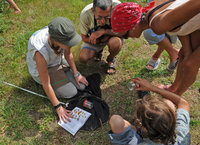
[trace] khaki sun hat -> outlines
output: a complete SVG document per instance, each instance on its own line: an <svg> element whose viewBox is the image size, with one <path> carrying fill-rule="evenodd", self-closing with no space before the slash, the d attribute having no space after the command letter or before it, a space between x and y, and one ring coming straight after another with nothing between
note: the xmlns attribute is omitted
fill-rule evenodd
<svg viewBox="0 0 200 145"><path fill-rule="evenodd" d="M65 45L70 46L74 46L78 44L81 40L81 36L76 32L74 25L72 21L64 17L57 17L53 19L48 25L50 37Z"/></svg>

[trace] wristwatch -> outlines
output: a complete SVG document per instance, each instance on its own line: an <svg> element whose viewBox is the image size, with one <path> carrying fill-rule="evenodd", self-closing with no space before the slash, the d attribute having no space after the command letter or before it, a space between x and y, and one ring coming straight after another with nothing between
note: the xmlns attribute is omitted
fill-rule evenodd
<svg viewBox="0 0 200 145"><path fill-rule="evenodd" d="M82 74L80 72L76 72L78 73L73 76L76 78L80 75Z"/></svg>
<svg viewBox="0 0 200 145"><path fill-rule="evenodd" d="M63 105L60 103L58 105L54 106L54 109L56 109L60 107L61 106Z"/></svg>

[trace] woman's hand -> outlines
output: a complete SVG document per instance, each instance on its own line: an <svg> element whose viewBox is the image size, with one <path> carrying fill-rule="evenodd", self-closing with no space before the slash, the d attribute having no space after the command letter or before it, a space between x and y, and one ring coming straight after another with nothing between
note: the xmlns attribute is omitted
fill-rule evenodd
<svg viewBox="0 0 200 145"><path fill-rule="evenodd" d="M67 119L70 123L72 121L68 118L71 117L69 118L74 118L70 115L71 111L65 109L64 107L60 106L60 107L56 109L57 113L59 117L60 122L63 120L66 124L67 120L66 122Z"/></svg>
<svg viewBox="0 0 200 145"><path fill-rule="evenodd" d="M85 77L80 74L79 76L75 78L77 83L79 86L80 88L80 83L82 83L86 85L87 86L88 86L88 82Z"/></svg>
<svg viewBox="0 0 200 145"><path fill-rule="evenodd" d="M136 78L133 79L133 81L136 85L136 90L138 91L142 90L143 91L150 91L154 88L152 87L156 87L154 86L148 81L147 80L136 77Z"/></svg>

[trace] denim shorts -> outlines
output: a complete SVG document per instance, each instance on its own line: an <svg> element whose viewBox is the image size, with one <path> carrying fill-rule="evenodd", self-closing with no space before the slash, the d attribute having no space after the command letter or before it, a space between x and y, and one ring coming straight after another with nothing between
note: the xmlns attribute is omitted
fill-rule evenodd
<svg viewBox="0 0 200 145"><path fill-rule="evenodd" d="M146 39L147 42L151 45L156 44L163 40L165 38L165 34L159 35L155 34L152 29L148 29L144 30L143 34L145 39Z"/></svg>
<svg viewBox="0 0 200 145"><path fill-rule="evenodd" d="M112 145L123 145L127 144L126 145L130 144L132 145L136 145L141 142L142 142L142 138L136 133L136 129L135 131L130 125L126 130L127 131L117 134L115 134L111 131L108 132L108 136L110 140Z"/></svg>
<svg viewBox="0 0 200 145"><path fill-rule="evenodd" d="M158 35L154 33L152 29L148 29L144 30L143 34L145 39L146 39L147 42L151 45L156 44L162 41L165 37L166 35L167 37L170 41L170 42L174 44L175 43L177 42L177 36L176 35L172 36L166 34Z"/></svg>

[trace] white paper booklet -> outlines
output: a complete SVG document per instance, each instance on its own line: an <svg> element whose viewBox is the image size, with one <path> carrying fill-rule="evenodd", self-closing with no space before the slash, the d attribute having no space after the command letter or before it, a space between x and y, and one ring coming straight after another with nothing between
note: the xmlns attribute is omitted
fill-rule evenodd
<svg viewBox="0 0 200 145"><path fill-rule="evenodd" d="M72 110L71 115L74 117L69 119L72 121L70 123L68 120L66 124L63 120L60 124L60 121L57 123L66 130L73 135L75 135L80 128L84 125L87 120L91 115L92 114L80 108L76 107Z"/></svg>

